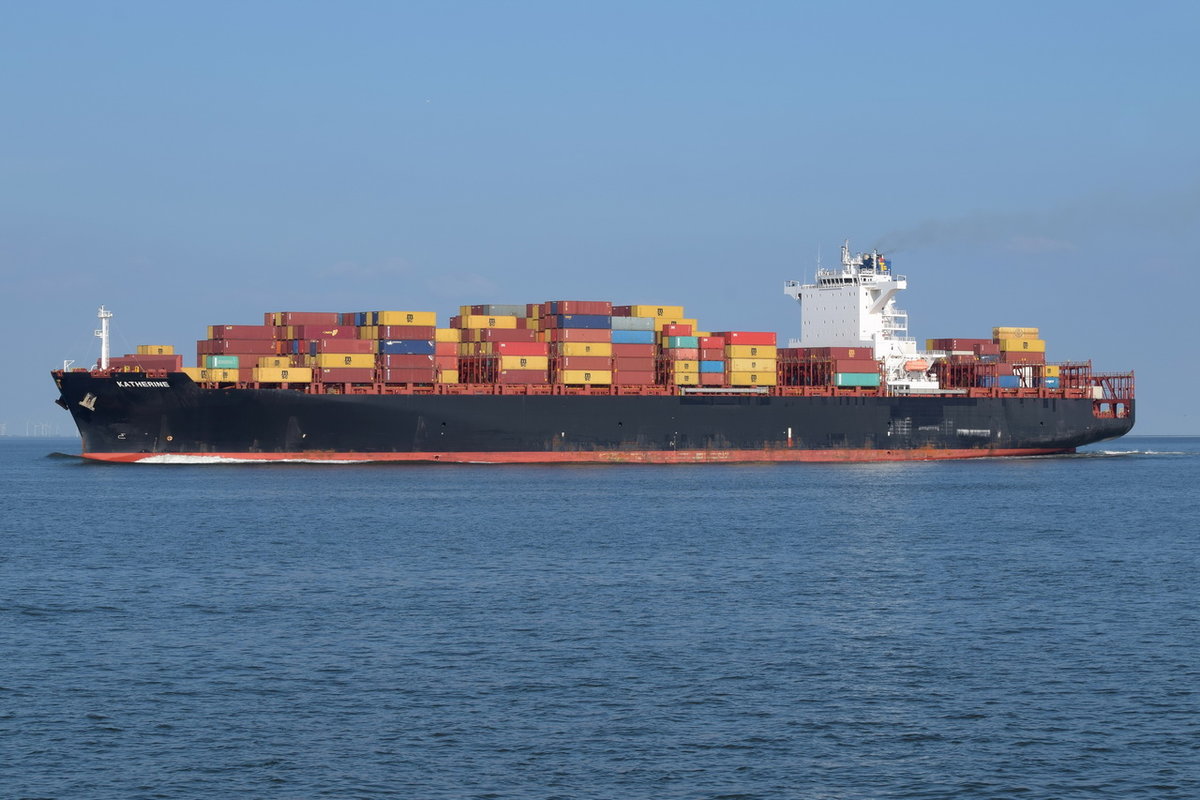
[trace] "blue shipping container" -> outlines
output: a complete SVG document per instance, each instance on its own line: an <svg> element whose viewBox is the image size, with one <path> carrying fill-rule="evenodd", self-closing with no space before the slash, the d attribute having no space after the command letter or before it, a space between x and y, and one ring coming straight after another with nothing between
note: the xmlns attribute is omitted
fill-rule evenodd
<svg viewBox="0 0 1200 800"><path fill-rule="evenodd" d="M612 329L611 316L597 315L585 315L576 314L572 315L555 315L557 328L596 329Z"/></svg>
<svg viewBox="0 0 1200 800"><path fill-rule="evenodd" d="M699 361L701 373L724 373L726 361L710 360Z"/></svg>
<svg viewBox="0 0 1200 800"><path fill-rule="evenodd" d="M1045 377L1043 380L1043 384L1045 388L1056 389L1060 387L1060 377Z"/></svg>
<svg viewBox="0 0 1200 800"><path fill-rule="evenodd" d="M981 385L986 388L998 387L1001 388L1020 388L1020 377L1013 375L1009 376L999 376L998 378L984 377L981 380Z"/></svg>
<svg viewBox="0 0 1200 800"><path fill-rule="evenodd" d="M435 341L423 340L379 340L379 353L383 354L406 355L433 355L436 351Z"/></svg>
<svg viewBox="0 0 1200 800"><path fill-rule="evenodd" d="M617 344L655 344L655 332L652 330L614 330L612 334L612 343ZM654 321L650 318L645 318L652 322Z"/></svg>

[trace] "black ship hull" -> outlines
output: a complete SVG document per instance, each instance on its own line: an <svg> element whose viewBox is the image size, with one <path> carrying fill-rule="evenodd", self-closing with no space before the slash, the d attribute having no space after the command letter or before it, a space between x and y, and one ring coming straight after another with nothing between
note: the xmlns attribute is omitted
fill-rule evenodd
<svg viewBox="0 0 1200 800"><path fill-rule="evenodd" d="M1128 433L1134 422L1132 400L1122 417L1097 416L1090 398L940 395L934 396L780 396L764 394L615 395L483 394L311 394L284 389L200 388L181 372L154 379L135 373L100 375L71 372L55 374L62 394L58 402L71 412L83 440L83 456L107 461L170 460L171 455L258 460L356 460L508 462L682 462L903 460L1061 453Z"/></svg>

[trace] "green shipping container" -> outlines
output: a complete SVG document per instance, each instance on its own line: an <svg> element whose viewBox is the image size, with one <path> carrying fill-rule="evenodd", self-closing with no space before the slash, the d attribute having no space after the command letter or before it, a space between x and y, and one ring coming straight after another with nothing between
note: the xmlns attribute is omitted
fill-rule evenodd
<svg viewBox="0 0 1200 800"><path fill-rule="evenodd" d="M235 369L239 368L239 357L235 355L206 355L204 359L204 367L210 369Z"/></svg>
<svg viewBox="0 0 1200 800"><path fill-rule="evenodd" d="M878 373L837 373L835 376L835 386L840 387L878 387L880 384L880 377Z"/></svg>
<svg viewBox="0 0 1200 800"><path fill-rule="evenodd" d="M684 348L699 348L699 338L695 336L669 336L665 337L664 346L669 349Z"/></svg>

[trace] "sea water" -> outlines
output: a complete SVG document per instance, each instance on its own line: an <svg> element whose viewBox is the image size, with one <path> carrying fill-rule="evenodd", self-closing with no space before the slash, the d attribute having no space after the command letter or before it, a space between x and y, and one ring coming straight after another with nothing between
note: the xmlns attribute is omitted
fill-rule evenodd
<svg viewBox="0 0 1200 800"><path fill-rule="evenodd" d="M0 440L0 797L77 798L1197 798L1200 786L1200 439L1128 437L1074 456L894 464L703 466L102 465L50 453L78 451L78 441Z"/></svg>

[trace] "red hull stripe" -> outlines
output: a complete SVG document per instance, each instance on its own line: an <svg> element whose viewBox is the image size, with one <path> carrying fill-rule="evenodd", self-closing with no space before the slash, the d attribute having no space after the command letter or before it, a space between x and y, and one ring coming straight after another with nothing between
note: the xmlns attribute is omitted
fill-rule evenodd
<svg viewBox="0 0 1200 800"><path fill-rule="evenodd" d="M666 464L788 462L865 462L918 461L994 457L1032 456L1074 453L1074 448L1039 449L1035 448L998 449L929 449L902 450L831 449L821 450L706 450L684 451L572 451L550 452L374 452L218 453L82 453L83 457L99 461L129 463L142 461L169 463L234 461L239 462L386 462L528 464L571 463L643 463Z"/></svg>

